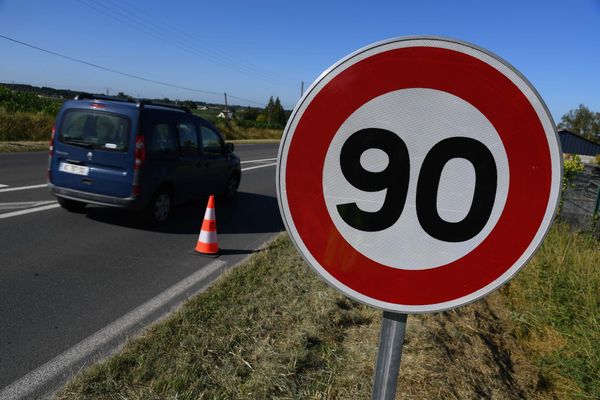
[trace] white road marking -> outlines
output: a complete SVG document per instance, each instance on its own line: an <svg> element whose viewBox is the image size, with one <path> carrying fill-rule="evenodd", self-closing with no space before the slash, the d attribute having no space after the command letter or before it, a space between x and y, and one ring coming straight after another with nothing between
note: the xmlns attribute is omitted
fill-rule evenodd
<svg viewBox="0 0 600 400"><path fill-rule="evenodd" d="M8 192L22 190L36 189L39 188L47 187L47 184L38 184L40 185L35 185L16 187L9 187L0 189L0 193L4 192Z"/></svg>
<svg viewBox="0 0 600 400"><path fill-rule="evenodd" d="M242 169L242 171L247 171L255 169L267 167L277 165L277 163L271 163L269 164L262 165L251 167L250 167Z"/></svg>
<svg viewBox="0 0 600 400"><path fill-rule="evenodd" d="M251 163L264 162L276 160L278 158L270 158L266 159L250 160L245 161L241 161L241 164L247 163Z"/></svg>
<svg viewBox="0 0 600 400"><path fill-rule="evenodd" d="M0 219L4 219L17 216L43 211L59 207L61 206L55 202L52 202L52 204L12 212L0 214ZM3 189L0 189L0 192L4 192L8 191L30 189L47 186L46 183L42 185L38 185L23 187ZM248 171L252 170L276 165L278 163L270 163L268 164L261 165L245 168L243 168L242 171ZM0 203L0 210L2 205L7 203ZM264 160L251 160L256 162ZM276 160L275 159L266 159L269 160Z"/></svg>
<svg viewBox="0 0 600 400"><path fill-rule="evenodd" d="M44 391L52 391L54 381L70 371L75 372L90 362L91 358L101 353L107 354L115 340L124 338L140 327L146 320L157 312L161 314L158 319L173 310L178 309L180 304L187 298L202 292L219 276L221 271L227 265L224 261L216 260L164 291L158 295L80 342L41 366L0 390L0 399L13 400L28 398L37 398L44 395ZM197 284L203 284L191 293L186 293ZM170 305L174 300L177 300L176 304ZM217 276L211 276L219 271ZM160 310L168 305L167 309Z"/></svg>
<svg viewBox="0 0 600 400"><path fill-rule="evenodd" d="M0 219L4 219L17 216L48 210L60 207L60 205L56 202L52 202L54 203L38 207L22 210L11 212L0 214ZM0 398L2 398L1 395Z"/></svg>
<svg viewBox="0 0 600 400"><path fill-rule="evenodd" d="M36 201L14 202L0 202L0 210L20 209L40 206L49 204L57 202L54 200L50 200L46 201Z"/></svg>
<svg viewBox="0 0 600 400"><path fill-rule="evenodd" d="M4 188L9 186L10 185L0 184L0 188Z"/></svg>

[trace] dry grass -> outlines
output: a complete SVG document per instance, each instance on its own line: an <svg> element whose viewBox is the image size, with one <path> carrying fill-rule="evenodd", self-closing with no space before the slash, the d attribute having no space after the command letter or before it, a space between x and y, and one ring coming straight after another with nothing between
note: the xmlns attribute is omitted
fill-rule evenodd
<svg viewBox="0 0 600 400"><path fill-rule="evenodd" d="M0 152L16 152L39 151L47 151L49 146L49 141L9 141L5 142L0 142Z"/></svg>
<svg viewBox="0 0 600 400"><path fill-rule="evenodd" d="M554 385L561 398L577 398L600 399L600 243L589 234L571 231L567 225L554 225L544 244L530 263L508 287L503 290L503 294L516 322L515 332L535 360L544 379Z"/></svg>
<svg viewBox="0 0 600 400"><path fill-rule="evenodd" d="M54 117L42 112L35 113L27 112L9 112L0 106L0 141L36 141L49 140L54 121Z"/></svg>
<svg viewBox="0 0 600 400"><path fill-rule="evenodd" d="M379 331L381 312L349 300L322 283L299 257L285 234L266 250L218 281L210 290L194 299L171 318L154 327L143 336L129 343L123 352L85 372L58 394L59 399L369 399ZM517 398L558 399L555 389L532 360L530 350L523 348L523 342L517 335L511 315L504 303L504 295L498 292L483 300L457 310L432 315L410 316L398 387L398 399L513 399Z"/></svg>
<svg viewBox="0 0 600 400"><path fill-rule="evenodd" d="M283 129L256 128L254 127L245 127L238 124L234 121L230 121L216 120L216 126L224 136L226 140L255 139L272 139L279 140L283 133Z"/></svg>

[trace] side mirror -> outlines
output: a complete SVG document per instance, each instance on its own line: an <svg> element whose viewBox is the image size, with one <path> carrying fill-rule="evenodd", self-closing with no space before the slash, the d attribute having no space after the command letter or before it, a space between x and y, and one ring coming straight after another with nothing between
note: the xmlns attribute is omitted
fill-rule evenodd
<svg viewBox="0 0 600 400"><path fill-rule="evenodd" d="M225 144L226 148L226 152L229 153L233 153L234 149L234 144L229 142Z"/></svg>

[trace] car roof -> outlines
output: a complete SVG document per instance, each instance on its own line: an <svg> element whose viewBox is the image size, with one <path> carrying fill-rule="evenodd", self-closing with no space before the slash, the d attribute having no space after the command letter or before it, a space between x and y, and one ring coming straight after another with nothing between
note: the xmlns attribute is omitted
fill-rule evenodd
<svg viewBox="0 0 600 400"><path fill-rule="evenodd" d="M74 97L75 99L64 104L68 106L73 106L78 103L86 106L90 106L94 103L99 104L103 104L107 106L111 105L142 109L146 108L164 110L182 112L189 114L192 112L186 107L176 105L153 102L154 101L143 99L132 99L98 95L80 94Z"/></svg>

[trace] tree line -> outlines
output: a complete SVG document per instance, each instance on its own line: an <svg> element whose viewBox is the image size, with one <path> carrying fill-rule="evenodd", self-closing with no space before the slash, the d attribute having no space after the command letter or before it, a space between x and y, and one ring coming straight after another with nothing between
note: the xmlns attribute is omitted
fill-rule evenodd
<svg viewBox="0 0 600 400"><path fill-rule="evenodd" d="M594 112L581 103L577 109L572 109L561 117L561 121L558 125L558 129L564 129L593 141L600 141L600 112Z"/></svg>

